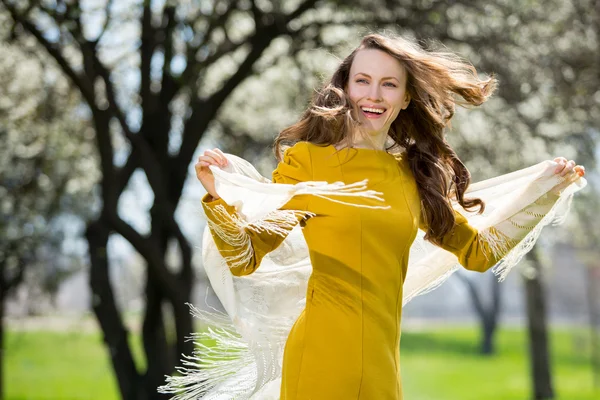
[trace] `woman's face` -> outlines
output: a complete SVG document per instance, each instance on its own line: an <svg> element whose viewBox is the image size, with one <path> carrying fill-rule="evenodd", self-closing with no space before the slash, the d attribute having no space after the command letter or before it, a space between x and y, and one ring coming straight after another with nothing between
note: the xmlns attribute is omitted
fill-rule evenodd
<svg viewBox="0 0 600 400"><path fill-rule="evenodd" d="M406 109L410 101L410 97L406 92L407 73L402 64L396 59L383 51L375 49L362 49L357 52L351 66L348 84L346 90L351 100L358 109L359 119L366 131L372 136L387 134L391 125L401 110Z"/></svg>

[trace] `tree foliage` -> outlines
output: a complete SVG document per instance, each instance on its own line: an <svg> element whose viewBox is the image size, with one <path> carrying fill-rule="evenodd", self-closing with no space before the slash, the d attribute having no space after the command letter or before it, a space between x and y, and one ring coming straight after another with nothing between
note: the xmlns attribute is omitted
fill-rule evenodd
<svg viewBox="0 0 600 400"><path fill-rule="evenodd" d="M92 143L93 133L86 129L87 120L78 110L79 98L55 69L44 65L44 59L25 53L15 46L4 46L0 51L0 296L0 321L2 325L6 298L22 283L26 282L30 293L54 293L64 278L80 268L84 247L77 240L77 226L82 230L84 218L91 213L93 201L92 190L98 177ZM2 339L3 326L0 325L0 348L3 348ZM36 304L35 308L43 310L43 304Z"/></svg>

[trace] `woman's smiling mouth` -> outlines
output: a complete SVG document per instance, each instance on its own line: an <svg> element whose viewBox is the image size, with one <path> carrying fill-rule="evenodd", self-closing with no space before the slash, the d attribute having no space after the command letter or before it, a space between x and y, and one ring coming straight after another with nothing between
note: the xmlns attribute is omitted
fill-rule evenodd
<svg viewBox="0 0 600 400"><path fill-rule="evenodd" d="M374 107L360 106L361 110L365 116L366 117L371 119L375 119L380 117L384 114L386 110L385 108L378 107Z"/></svg>

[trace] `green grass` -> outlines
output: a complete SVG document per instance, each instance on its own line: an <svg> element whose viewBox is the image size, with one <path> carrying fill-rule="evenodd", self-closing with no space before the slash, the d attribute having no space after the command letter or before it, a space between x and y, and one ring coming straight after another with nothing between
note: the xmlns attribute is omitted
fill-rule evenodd
<svg viewBox="0 0 600 400"><path fill-rule="evenodd" d="M71 332L8 332L5 345L5 394L7 400L42 400L59 399L63 400L88 399L117 399L117 388L110 365L110 361L99 334Z"/></svg>
<svg viewBox="0 0 600 400"><path fill-rule="evenodd" d="M523 331L506 329L498 332L498 354L487 358L477 353L478 331L470 328L445 328L426 332L404 332L402 338L402 370L405 398L409 400L526 400L532 398L529 394L529 365L527 357L527 339ZM108 356L99 334L72 332L39 332L9 332L6 338L5 367L6 400L26 400L59 399L63 400L90 399L118 400L117 388ZM600 399L600 391L593 391L585 332L573 332L555 329L552 333L552 361L557 399L574 400ZM139 339L134 339L134 351L139 364L143 364L140 350Z"/></svg>
<svg viewBox="0 0 600 400"><path fill-rule="evenodd" d="M497 354L490 356L483 356L478 353L479 331L472 329L444 329L436 332L426 332L418 333L404 332L402 337L401 360L404 392L407 400L443 400L447 399L476 400L486 399L503 400L524 400L532 398L530 394L530 366L528 356L528 339L525 331L505 329L499 332L497 339ZM562 330L554 330L551 334L551 359L556 399L575 400L585 400L600 399L600 390L594 391L592 370L590 366L588 336L583 331L573 332Z"/></svg>

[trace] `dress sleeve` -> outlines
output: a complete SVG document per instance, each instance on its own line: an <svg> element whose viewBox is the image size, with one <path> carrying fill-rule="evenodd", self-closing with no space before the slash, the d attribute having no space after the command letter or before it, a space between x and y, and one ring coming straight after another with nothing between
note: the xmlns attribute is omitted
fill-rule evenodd
<svg viewBox="0 0 600 400"><path fill-rule="evenodd" d="M557 194L548 192L533 203L493 226L481 231L472 226L461 212L455 211L456 225L441 241L440 247L450 252L456 256L463 267L473 271L484 272L495 265L527 236L529 232L535 228L552 208L559 198ZM426 226L422 224L421 229L427 230Z"/></svg>
<svg viewBox="0 0 600 400"><path fill-rule="evenodd" d="M257 269L265 255L278 247L296 225L307 217L308 195L295 196L287 203L281 209L290 211L285 219L266 216L259 227L255 224L245 222L237 212L235 207L229 205L222 199L213 200L212 195L208 194L202 198L202 205L206 215L211 234L220 253L229 265L232 275L241 276L250 274ZM283 159L272 173L272 181L276 184L293 184L311 180L312 174L310 153L306 143L301 142L285 150ZM266 230L263 226L270 226Z"/></svg>

